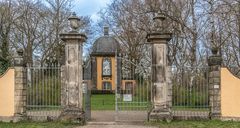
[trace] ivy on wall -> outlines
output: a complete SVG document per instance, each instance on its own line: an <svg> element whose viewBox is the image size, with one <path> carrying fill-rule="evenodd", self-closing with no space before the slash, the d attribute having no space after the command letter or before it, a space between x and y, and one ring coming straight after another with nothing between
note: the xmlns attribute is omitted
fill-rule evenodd
<svg viewBox="0 0 240 128"><path fill-rule="evenodd" d="M0 57L0 75L1 75L7 70L10 65L9 61L5 59Z"/></svg>

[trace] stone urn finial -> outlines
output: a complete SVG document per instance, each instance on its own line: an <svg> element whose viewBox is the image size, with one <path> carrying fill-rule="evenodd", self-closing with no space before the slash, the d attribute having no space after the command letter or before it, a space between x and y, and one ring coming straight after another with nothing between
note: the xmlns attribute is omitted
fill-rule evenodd
<svg viewBox="0 0 240 128"><path fill-rule="evenodd" d="M22 58L23 54L23 49L18 49L17 52L18 56L21 56Z"/></svg>
<svg viewBox="0 0 240 128"><path fill-rule="evenodd" d="M76 14L74 11L72 14L68 19L70 22L70 26L72 30L73 31L77 32L80 27L80 18L76 16Z"/></svg>
<svg viewBox="0 0 240 128"><path fill-rule="evenodd" d="M216 47L212 47L211 50L213 55L216 55L218 52L218 48Z"/></svg>
<svg viewBox="0 0 240 128"><path fill-rule="evenodd" d="M156 28L155 27L156 31L158 31L163 32L164 30L164 22L166 18L164 14L162 12L158 12L157 14L153 19L154 23Z"/></svg>

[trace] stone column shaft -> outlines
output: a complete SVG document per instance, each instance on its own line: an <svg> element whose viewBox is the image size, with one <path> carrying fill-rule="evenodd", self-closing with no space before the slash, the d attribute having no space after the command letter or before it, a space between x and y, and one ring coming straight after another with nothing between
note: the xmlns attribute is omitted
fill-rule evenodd
<svg viewBox="0 0 240 128"><path fill-rule="evenodd" d="M63 66L62 75L65 78L62 78L63 82L62 83L64 84L62 90L62 102L61 102L64 108L63 112L60 116L63 120L80 121L84 120L83 103L83 93L82 88L83 78L82 63L83 65L82 58L82 52L83 42L85 42L86 38L87 37L83 34L76 32L70 32L68 33L60 34L60 38L65 42L65 66Z"/></svg>
<svg viewBox="0 0 240 128"><path fill-rule="evenodd" d="M148 42L149 40L152 45L152 74L153 92L152 90L153 96L153 109L150 114L149 118L151 119L149 120L160 120L171 119L171 86L169 70L167 59L167 54L168 48L167 44L168 42L171 38L171 34L167 33L150 33L148 37Z"/></svg>
<svg viewBox="0 0 240 128"><path fill-rule="evenodd" d="M153 100L154 100L154 108L166 108L167 94L166 96L167 92L166 72L167 68L166 51L167 51L166 44L153 44L152 62L152 66L153 72L152 76L155 89Z"/></svg>
<svg viewBox="0 0 240 128"><path fill-rule="evenodd" d="M220 83L221 79L220 75L221 65L222 60L221 56L217 55L213 55L208 58L209 69L209 96L210 114L210 118L215 119L220 119L221 115L221 88Z"/></svg>
<svg viewBox="0 0 240 128"><path fill-rule="evenodd" d="M18 57L16 57L14 61L15 77L14 94L14 113L14 120L12 121L16 122L22 120L23 120L26 115L26 106L27 94L26 90L27 80L26 68L24 67L22 54L24 53L22 51L18 51Z"/></svg>
<svg viewBox="0 0 240 128"><path fill-rule="evenodd" d="M83 109L82 108L82 102L80 101L84 100L82 98L82 60L82 44L77 44L79 43L76 39L76 42L67 42L66 47L66 73L66 80L67 90L66 88L67 94L67 98L68 96L67 102L67 106L75 107Z"/></svg>

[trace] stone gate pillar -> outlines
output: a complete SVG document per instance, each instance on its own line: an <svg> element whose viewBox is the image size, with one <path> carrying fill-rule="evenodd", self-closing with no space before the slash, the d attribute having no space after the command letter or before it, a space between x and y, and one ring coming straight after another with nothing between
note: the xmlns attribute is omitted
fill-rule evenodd
<svg viewBox="0 0 240 128"><path fill-rule="evenodd" d="M62 100L62 104L64 108L60 116L61 121L62 120L68 120L76 122L80 122L84 121L83 102L82 81L83 83L82 66L83 62L82 61L82 51L83 43L88 38L83 34L78 32L78 30L80 26L80 19L76 16L75 12L70 18L69 16L70 25L72 29L73 30L67 33L60 34L60 38L65 42L65 66L63 71L64 71L63 76L66 78L61 78L65 80L66 81L62 83L64 83L62 92L64 96Z"/></svg>
<svg viewBox="0 0 240 128"><path fill-rule="evenodd" d="M27 82L26 66L23 61L23 50L21 49L17 51L18 55L14 60L15 77L14 96L14 117L13 121L16 122L23 120L26 116L26 112L27 96L26 88Z"/></svg>
<svg viewBox="0 0 240 128"><path fill-rule="evenodd" d="M218 50L215 48L213 48L212 51L213 55L208 58L209 72L209 96L210 114L210 118L213 119L220 119L221 115L221 95L220 78L220 73L222 60L221 56L217 54Z"/></svg>
<svg viewBox="0 0 240 128"><path fill-rule="evenodd" d="M154 20L155 28L156 28L152 33L148 34L147 39L152 45L152 78L153 88L152 92L153 96L153 109L150 113L149 118L151 120L170 120L172 119L171 108L171 100L172 102L171 91L170 73L169 71L167 55L168 51L168 43L171 39L172 34L165 31L164 32L163 22L165 19L164 15L159 13L153 20Z"/></svg>

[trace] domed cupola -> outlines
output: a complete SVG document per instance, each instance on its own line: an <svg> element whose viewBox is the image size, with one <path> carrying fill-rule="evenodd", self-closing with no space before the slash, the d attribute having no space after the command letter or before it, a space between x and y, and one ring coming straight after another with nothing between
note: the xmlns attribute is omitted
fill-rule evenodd
<svg viewBox="0 0 240 128"><path fill-rule="evenodd" d="M110 55L109 56L115 55L115 52L118 51L119 51L119 42L113 37L109 35L109 28L105 26L104 29L104 36L101 37L96 40L93 45L93 49L91 55L92 56Z"/></svg>

